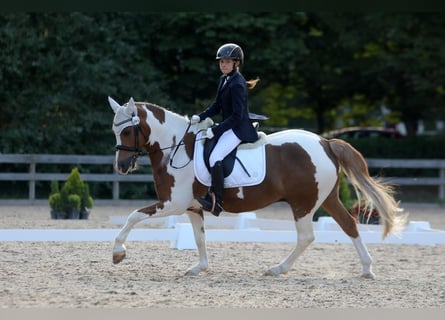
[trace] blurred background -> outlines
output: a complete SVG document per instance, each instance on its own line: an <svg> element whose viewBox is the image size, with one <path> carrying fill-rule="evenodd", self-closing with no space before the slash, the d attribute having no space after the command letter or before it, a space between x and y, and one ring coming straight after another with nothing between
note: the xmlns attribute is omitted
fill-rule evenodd
<svg viewBox="0 0 445 320"><path fill-rule="evenodd" d="M261 78L257 87L249 92L250 112L268 115L270 119L261 123L260 129L268 133L288 128L302 128L329 137L337 136L350 142L367 158L445 159L445 17L444 13L330 13L308 12L252 13L204 13L200 12L114 13L97 12L35 13L0 13L0 147L1 154L47 154L114 155L115 138L111 130L113 115L106 98L111 96L123 105L131 96L137 101L153 102L177 113L190 115L202 111L214 98L220 73L215 54L219 46L228 42L235 42L243 48L246 58L241 70L246 79ZM399 189L398 196L401 200L439 202L436 185L418 187L408 186ZM437 176L437 169L370 168L373 175L395 175L400 177ZM1 180L0 185L1 198L28 198L28 181ZM123 185L120 191L122 199L140 199L156 197L152 183ZM90 190L94 198L110 198L112 191L112 182L90 182ZM81 173L111 173L112 165L81 165L76 165ZM40 164L38 171L70 173L73 164ZM27 172L29 164L0 163L1 173ZM36 181L36 198L47 198L50 181ZM139 173L150 173L150 166L141 166ZM360 133L344 134L352 130Z"/></svg>

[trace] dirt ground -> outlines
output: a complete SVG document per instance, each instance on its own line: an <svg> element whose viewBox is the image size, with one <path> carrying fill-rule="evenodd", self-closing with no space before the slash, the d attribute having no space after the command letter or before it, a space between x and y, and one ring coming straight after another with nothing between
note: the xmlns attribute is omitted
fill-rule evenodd
<svg viewBox="0 0 445 320"><path fill-rule="evenodd" d="M128 256L121 264L113 265L111 261L112 243L104 242L0 242L0 307L5 308L179 308L431 308L445 307L445 245L434 246L369 244L368 248L374 260L375 280L360 279L361 265L352 244L312 244L287 274L277 277L267 277L262 274L271 266L281 261L294 246L289 243L225 243L211 242L207 244L210 262L210 270L196 277L183 277L185 270L197 262L197 250L172 250L167 242L127 242ZM0 206L0 229L57 228L119 228L109 223L109 215L127 215L139 205L119 206L97 206L93 208L89 220L50 220L49 206ZM445 209L430 205L407 205L402 205L412 221L429 221L432 228L445 230ZM256 212L260 218L291 219L291 214L280 204Z"/></svg>

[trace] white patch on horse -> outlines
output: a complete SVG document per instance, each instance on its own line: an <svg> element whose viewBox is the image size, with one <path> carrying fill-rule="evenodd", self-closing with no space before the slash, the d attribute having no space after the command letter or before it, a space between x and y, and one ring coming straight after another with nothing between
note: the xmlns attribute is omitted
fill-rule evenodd
<svg viewBox="0 0 445 320"><path fill-rule="evenodd" d="M244 199L243 187L239 187L239 191L238 191L237 195L239 199Z"/></svg>

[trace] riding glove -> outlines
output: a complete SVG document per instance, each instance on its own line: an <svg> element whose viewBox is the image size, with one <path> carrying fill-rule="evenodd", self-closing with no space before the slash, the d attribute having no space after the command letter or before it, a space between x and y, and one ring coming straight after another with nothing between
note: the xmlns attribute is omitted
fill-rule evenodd
<svg viewBox="0 0 445 320"><path fill-rule="evenodd" d="M206 132L206 138L208 139L212 139L214 136L214 134L211 128L208 128Z"/></svg>
<svg viewBox="0 0 445 320"><path fill-rule="evenodd" d="M190 121L191 125L193 125L200 122L201 120L199 116L198 115L194 115L192 116Z"/></svg>

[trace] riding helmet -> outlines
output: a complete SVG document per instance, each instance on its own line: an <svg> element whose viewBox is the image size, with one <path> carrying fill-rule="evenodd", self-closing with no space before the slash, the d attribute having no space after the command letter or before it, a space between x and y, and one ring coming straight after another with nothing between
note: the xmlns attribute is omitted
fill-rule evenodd
<svg viewBox="0 0 445 320"><path fill-rule="evenodd" d="M224 58L229 58L231 59L240 61L240 63L243 63L244 58L244 54L242 49L241 48L241 47L236 44L232 43L228 43L223 45L218 49L218 50L216 54L216 59L218 60Z"/></svg>

